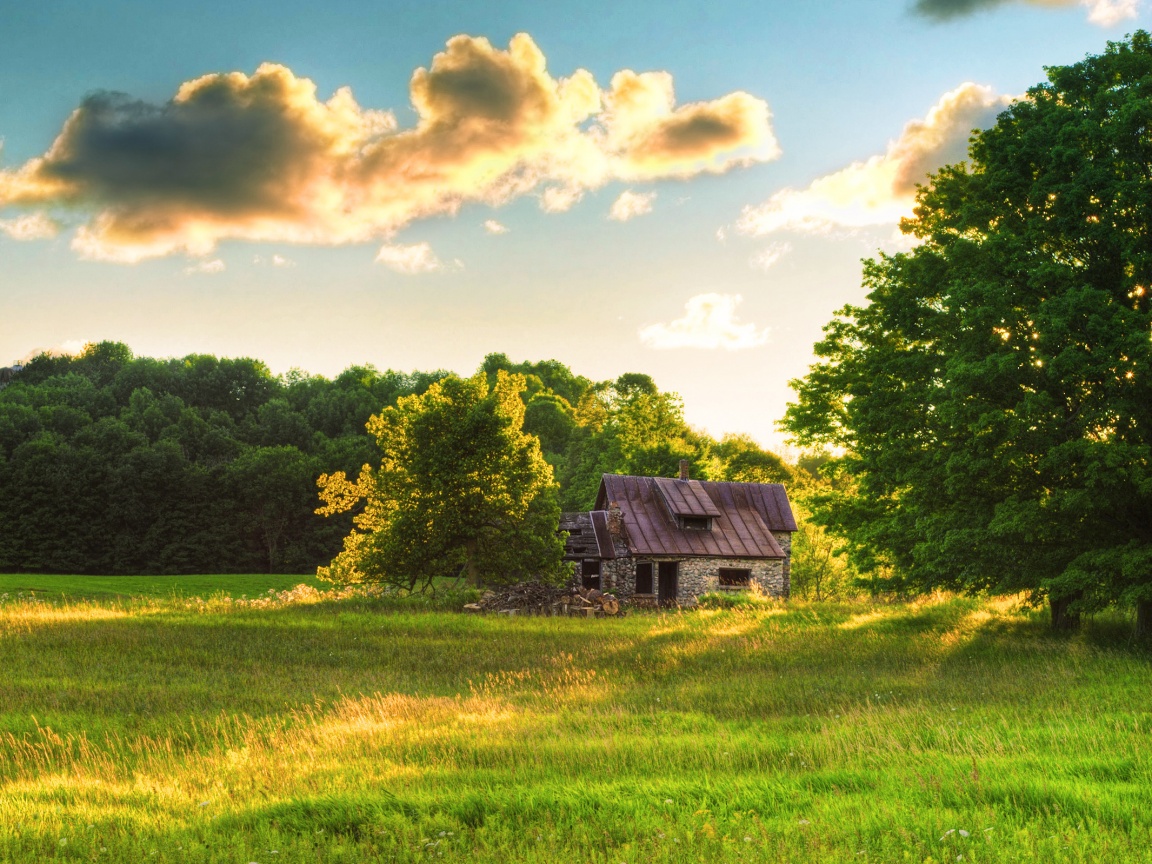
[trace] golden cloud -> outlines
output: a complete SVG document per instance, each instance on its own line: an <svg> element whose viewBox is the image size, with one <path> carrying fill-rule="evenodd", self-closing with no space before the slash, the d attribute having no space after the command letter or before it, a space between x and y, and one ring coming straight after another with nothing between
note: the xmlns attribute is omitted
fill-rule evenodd
<svg viewBox="0 0 1152 864"><path fill-rule="evenodd" d="M924 118L911 121L885 152L815 180L805 189L784 188L762 205L745 208L736 226L745 234L762 235L779 231L822 232L837 228L855 228L896 223L912 213L917 184L925 182L931 172L965 157L971 130L991 125L1012 98L995 95L989 87L966 83L942 96Z"/></svg>
<svg viewBox="0 0 1152 864"><path fill-rule="evenodd" d="M0 172L0 207L69 206L92 213L73 238L73 247L85 258L129 262L180 252L203 257L223 239L330 244L353 243L387 237L414 220L453 213L469 201L497 205L539 189L545 210L567 210L585 191L615 180L684 178L777 157L767 104L745 93L732 93L713 101L677 106L668 73L618 73L604 92L585 69L559 80L548 73L544 55L528 35L518 34L503 51L481 38L457 36L410 80L410 94L417 117L414 127L400 130L392 113L362 108L346 87L322 102L313 83L281 65L263 64L250 76L238 72L208 75L183 84L169 103L156 105L105 92L87 97L73 113L48 152L14 170Z"/></svg>
<svg viewBox="0 0 1152 864"><path fill-rule="evenodd" d="M781 152L771 128L771 116L766 103L746 93L736 92L716 100L676 107L672 77L666 72L637 73L627 69L613 76L610 89L604 96L605 110L603 116L607 148L613 159L616 177L638 180L724 171L736 164L777 159Z"/></svg>

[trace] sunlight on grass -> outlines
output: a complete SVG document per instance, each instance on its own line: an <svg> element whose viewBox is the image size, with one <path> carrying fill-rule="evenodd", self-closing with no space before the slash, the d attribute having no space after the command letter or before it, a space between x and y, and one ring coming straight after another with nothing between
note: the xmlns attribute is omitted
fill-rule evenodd
<svg viewBox="0 0 1152 864"><path fill-rule="evenodd" d="M318 599L309 591L227 602L185 599L0 605L0 643L7 675L0 679L0 859L227 862L389 860L675 862L726 860L1035 861L1150 860L1152 796L1148 658L1109 643L1107 622L1074 638L1051 639L1020 604L937 598L928 603L883 606L797 604L781 607L642 614L606 621L478 617L427 610L364 594Z"/></svg>
<svg viewBox="0 0 1152 864"><path fill-rule="evenodd" d="M892 609L876 609L868 612L855 614L849 619L837 625L839 629L846 630L855 630L894 616L897 612Z"/></svg>
<svg viewBox="0 0 1152 864"><path fill-rule="evenodd" d="M97 622L125 618L132 614L126 609L91 604L71 605L58 605L41 602L16 602L0 605L0 632L7 630L18 630L29 631L40 625L81 622Z"/></svg>

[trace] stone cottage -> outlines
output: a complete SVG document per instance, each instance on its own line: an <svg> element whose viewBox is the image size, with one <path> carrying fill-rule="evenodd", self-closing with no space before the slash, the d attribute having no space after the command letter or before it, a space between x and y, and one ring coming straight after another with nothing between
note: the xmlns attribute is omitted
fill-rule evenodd
<svg viewBox="0 0 1152 864"><path fill-rule="evenodd" d="M560 530L568 532L565 559L574 562L576 583L640 602L694 604L698 595L708 592L749 590L753 585L771 596L787 597L789 593L791 534L797 529L784 487L780 484L696 481L689 478L687 462L681 462L679 478L603 475L593 511L562 514Z"/></svg>

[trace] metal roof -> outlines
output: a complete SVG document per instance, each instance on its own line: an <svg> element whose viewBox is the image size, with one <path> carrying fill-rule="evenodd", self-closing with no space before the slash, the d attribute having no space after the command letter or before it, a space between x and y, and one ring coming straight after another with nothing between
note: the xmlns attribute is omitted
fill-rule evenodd
<svg viewBox="0 0 1152 864"><path fill-rule="evenodd" d="M672 514L680 516L714 517L720 516L721 512L708 496L699 481L658 477L652 478Z"/></svg>
<svg viewBox="0 0 1152 864"><path fill-rule="evenodd" d="M671 479L604 474L597 498L596 510L605 510L612 501L621 507L629 550L635 555L665 555L752 558L786 558L772 531L793 532L796 526L784 487L780 484L703 481L675 481ZM688 484L693 482L711 505L715 513L676 513L663 491L665 483ZM712 530L682 529L676 515L712 515ZM697 507L707 506L693 495Z"/></svg>

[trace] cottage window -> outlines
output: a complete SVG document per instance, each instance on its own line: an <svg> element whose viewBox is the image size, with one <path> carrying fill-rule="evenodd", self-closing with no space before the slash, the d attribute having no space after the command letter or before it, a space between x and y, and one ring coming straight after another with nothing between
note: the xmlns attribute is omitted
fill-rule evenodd
<svg viewBox="0 0 1152 864"><path fill-rule="evenodd" d="M738 587L745 588L750 587L751 581L751 569L719 568L719 584L724 587Z"/></svg>
<svg viewBox="0 0 1152 864"><path fill-rule="evenodd" d="M585 589L601 589L601 562L596 559L584 559L581 566L582 584Z"/></svg>
<svg viewBox="0 0 1152 864"><path fill-rule="evenodd" d="M692 516L681 516L681 527L686 530L697 530L710 531L712 528L712 519L708 517Z"/></svg>
<svg viewBox="0 0 1152 864"><path fill-rule="evenodd" d="M653 584L653 564L650 562L638 562L636 565L636 572L635 593L640 594L652 594L654 590Z"/></svg>

